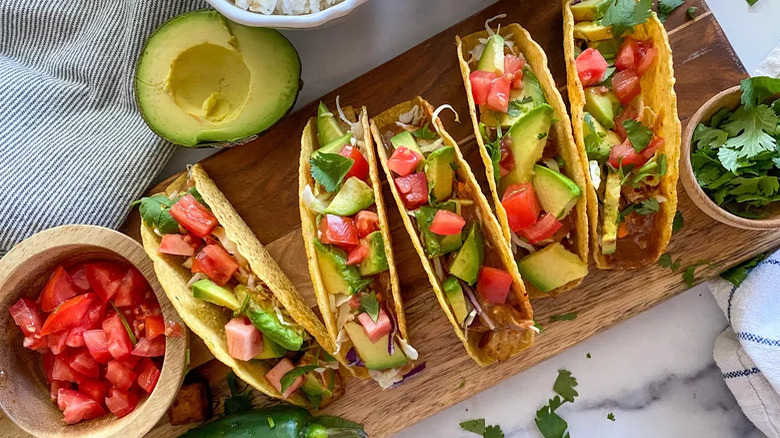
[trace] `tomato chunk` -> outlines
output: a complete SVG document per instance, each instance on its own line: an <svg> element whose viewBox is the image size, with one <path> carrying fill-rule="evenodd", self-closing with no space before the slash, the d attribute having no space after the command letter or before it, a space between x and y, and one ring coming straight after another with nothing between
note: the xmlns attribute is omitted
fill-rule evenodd
<svg viewBox="0 0 780 438"><path fill-rule="evenodd" d="M626 139L623 143L613 146L610 152L608 161L611 166L616 169L620 167L639 166L643 165L648 159L642 154L636 152L631 144L629 139Z"/></svg>
<svg viewBox="0 0 780 438"><path fill-rule="evenodd" d="M83 333L83 338L86 346L91 356L98 362L102 364L106 364L114 358L108 350L108 342L106 332L101 329L97 330L88 330Z"/></svg>
<svg viewBox="0 0 780 438"><path fill-rule="evenodd" d="M41 309L45 312L51 312L58 306L64 302L78 294L78 290L71 279L69 275L62 266L57 266L45 286L40 298Z"/></svg>
<svg viewBox="0 0 780 438"><path fill-rule="evenodd" d="M600 52L594 48L587 48L576 58L575 62L580 80L584 87L595 85L603 81L604 79L608 64Z"/></svg>
<svg viewBox="0 0 780 438"><path fill-rule="evenodd" d="M67 344L67 339L70 332L68 331L60 331L46 336L46 342L48 347L55 355L59 355L61 353L66 350Z"/></svg>
<svg viewBox="0 0 780 438"><path fill-rule="evenodd" d="M129 368L117 360L113 360L108 363L105 378L119 390L126 391L131 387L136 378L135 373Z"/></svg>
<svg viewBox="0 0 780 438"><path fill-rule="evenodd" d="M52 380L59 381L67 381L77 383L86 379L86 377L72 368L69 363L69 357L65 354L61 354L56 356L55 357L52 372Z"/></svg>
<svg viewBox="0 0 780 438"><path fill-rule="evenodd" d="M473 71L469 77L472 94L475 104L482 105L487 103L491 83L495 78L496 76L494 72L480 71Z"/></svg>
<svg viewBox="0 0 780 438"><path fill-rule="evenodd" d="M74 354L70 359L69 364L72 369L88 377L97 378L99 375L99 363L89 354L88 350L81 350Z"/></svg>
<svg viewBox="0 0 780 438"><path fill-rule="evenodd" d="M189 257L194 255L196 250L199 245L199 242L189 234L166 234L162 236L160 247L157 249L160 253L172 255Z"/></svg>
<svg viewBox="0 0 780 438"><path fill-rule="evenodd" d="M23 339L23 346L26 348L37 351L41 352L48 348L46 338L42 337L38 335L32 335L30 336L25 336Z"/></svg>
<svg viewBox="0 0 780 438"><path fill-rule="evenodd" d="M111 412L118 417L123 417L132 412L138 404L139 396L135 392L129 391L123 391L117 388L111 388L108 396L105 400L106 405Z"/></svg>
<svg viewBox="0 0 780 438"><path fill-rule="evenodd" d="M652 46L652 40L648 43L650 44L645 46L644 52L636 68L636 71L639 76L643 76L652 66L654 60L657 54L657 49ZM641 54L641 48L640 51Z"/></svg>
<svg viewBox="0 0 780 438"><path fill-rule="evenodd" d="M133 344L128 332L123 323L119 314L115 313L104 321L102 326L106 336L107 342L107 348L114 359L120 359L130 355L133 349Z"/></svg>
<svg viewBox="0 0 780 438"><path fill-rule="evenodd" d="M364 237L373 232L379 230L379 220L378 215L376 212L368 210L363 210L358 212L355 218L355 223L359 237Z"/></svg>
<svg viewBox="0 0 780 438"><path fill-rule="evenodd" d="M479 271L477 289L480 294L488 303L497 304L504 304L508 295L512 282L512 278L510 274L503 270L486 266L482 266Z"/></svg>
<svg viewBox="0 0 780 438"><path fill-rule="evenodd" d="M504 73L512 75L516 77L519 72L522 79L522 70L525 64L525 60L515 56L511 54L506 54L504 58Z"/></svg>
<svg viewBox="0 0 780 438"><path fill-rule="evenodd" d="M392 171L401 176L406 176L414 172L423 158L420 154L403 146L396 148L391 157L388 159L387 164Z"/></svg>
<svg viewBox="0 0 780 438"><path fill-rule="evenodd" d="M146 393L151 394L155 387L160 376L161 372L160 370L154 362L148 358L143 358L139 366L139 372L137 382L138 384Z"/></svg>
<svg viewBox="0 0 780 438"><path fill-rule="evenodd" d="M389 318L384 309L380 308L377 320L375 323L369 314L364 312L358 315L358 319L364 331L371 342L374 343L378 342L381 338L389 334L392 330L392 323Z"/></svg>
<svg viewBox="0 0 780 438"><path fill-rule="evenodd" d="M658 149L662 149L665 145L665 141L663 138L656 135L653 135L652 139L648 145L641 153L644 158L648 160L652 158L655 154Z"/></svg>
<svg viewBox="0 0 780 438"><path fill-rule="evenodd" d="M50 314L44 323L41 331L41 335L45 335L69 329L79 324L85 317L94 298L92 292L87 294L79 295L70 299L59 306L55 311Z"/></svg>
<svg viewBox="0 0 780 438"><path fill-rule="evenodd" d="M78 288L82 292L87 292L91 287L88 279L86 275L86 271L85 266L82 264L75 267L71 268L68 272L74 286Z"/></svg>
<svg viewBox="0 0 780 438"><path fill-rule="evenodd" d="M359 149L350 145L345 145L339 153L340 155L353 160L353 165L344 177L344 181L354 176L364 181L368 178L369 166L367 161Z"/></svg>
<svg viewBox="0 0 780 438"><path fill-rule="evenodd" d="M623 108L614 121L615 124L614 129L618 134L620 136L621 140L625 140L627 137L627 132L622 123L626 120L636 120L638 116L637 110L632 106L630 105Z"/></svg>
<svg viewBox="0 0 780 438"><path fill-rule="evenodd" d="M367 257L369 253L369 249L367 243L364 241L360 241L360 244L349 250L347 258L347 265L356 265L361 263Z"/></svg>
<svg viewBox="0 0 780 438"><path fill-rule="evenodd" d="M508 75L505 74L495 79L491 82L487 102L488 107L494 110L505 114L508 110L509 96L512 78Z"/></svg>
<svg viewBox="0 0 780 438"><path fill-rule="evenodd" d="M264 346L262 333L245 317L231 319L225 326L225 331L229 355L237 360L248 361L263 352Z"/></svg>
<svg viewBox="0 0 780 438"><path fill-rule="evenodd" d="M101 380L93 379L85 380L78 384L78 391L94 400L102 406L108 393L110 386L108 383Z"/></svg>
<svg viewBox="0 0 780 438"><path fill-rule="evenodd" d="M170 214L182 227L196 236L202 238L210 234L218 224L216 217L202 204L191 194L186 194L170 208Z"/></svg>
<svg viewBox="0 0 780 438"><path fill-rule="evenodd" d="M612 79L613 90L622 104L627 104L641 93L640 79L633 70L624 70L615 74Z"/></svg>
<svg viewBox="0 0 780 438"><path fill-rule="evenodd" d="M269 382L277 391L281 392L281 380L284 375L296 368L295 365L287 358L282 358L265 376ZM299 376L287 389L282 395L285 400L292 395L295 391L303 385L304 381L304 376Z"/></svg>
<svg viewBox="0 0 780 438"><path fill-rule="evenodd" d="M403 200L404 204L407 209L412 210L428 202L428 189L426 177L422 171L405 176L394 178L394 182Z"/></svg>
<svg viewBox="0 0 780 438"><path fill-rule="evenodd" d="M144 321L145 335L146 338L151 341L157 337L165 334L165 323L163 317L160 315L154 315L152 316L147 316Z"/></svg>
<svg viewBox="0 0 780 438"><path fill-rule="evenodd" d="M50 385L50 397L53 403L57 403L59 390L62 389L73 390L73 383L65 381L52 381Z"/></svg>
<svg viewBox="0 0 780 438"><path fill-rule="evenodd" d="M518 232L519 230L532 225L536 222L540 214L541 208L531 183L522 183L520 184L514 184L508 187L503 196L501 203L506 212L509 226L512 231Z"/></svg>
<svg viewBox="0 0 780 438"><path fill-rule="evenodd" d="M12 305L9 309L11 316L15 323L22 331L25 336L41 335L42 325L43 325L41 315L34 301L27 298L20 298L17 302Z"/></svg>
<svg viewBox="0 0 780 438"><path fill-rule="evenodd" d="M102 262L94 262L85 264L86 275L92 290L100 297L102 301L106 302L113 298L128 270L127 266L114 262L100 261Z"/></svg>
<svg viewBox="0 0 780 438"><path fill-rule="evenodd" d="M551 237L562 227L562 223L555 218L555 216L549 213L545 213L536 223L528 227L520 229L518 232L523 237L531 244L535 244Z"/></svg>
<svg viewBox="0 0 780 438"><path fill-rule="evenodd" d="M117 307L128 307L137 304L143 297L146 291L150 289L148 283L143 275L138 270L133 267L131 267L122 280L118 288L115 296L114 303Z"/></svg>
<svg viewBox="0 0 780 438"><path fill-rule="evenodd" d="M199 269L207 276L216 283L220 285L227 283L239 267L237 262L220 244L209 244L202 249L195 257L198 262Z"/></svg>
<svg viewBox="0 0 780 438"><path fill-rule="evenodd" d="M64 422L67 424L74 424L84 420L95 418L105 414L105 410L95 401L89 397L77 391L62 388L58 390L58 396L57 400L58 406L63 412L64 416Z"/></svg>
<svg viewBox="0 0 780 438"><path fill-rule="evenodd" d="M134 356L143 357L155 357L164 356L166 341L164 337L158 337L153 340L148 340L144 338L139 339L132 353Z"/></svg>
<svg viewBox="0 0 780 438"><path fill-rule="evenodd" d="M623 43L620 48L616 57L615 64L618 70L633 70L639 76L644 75L650 68L657 54L657 50L653 45L652 40L641 41L628 37Z"/></svg>
<svg viewBox="0 0 780 438"><path fill-rule="evenodd" d="M452 235L459 234L465 224L465 219L453 212L446 210L437 210L429 229L433 233L440 235Z"/></svg>
<svg viewBox="0 0 780 438"><path fill-rule="evenodd" d="M322 243L335 245L347 249L351 248L359 244L358 233L353 219L349 217L344 217L330 214L326 214L320 221L318 226L319 232L319 238Z"/></svg>

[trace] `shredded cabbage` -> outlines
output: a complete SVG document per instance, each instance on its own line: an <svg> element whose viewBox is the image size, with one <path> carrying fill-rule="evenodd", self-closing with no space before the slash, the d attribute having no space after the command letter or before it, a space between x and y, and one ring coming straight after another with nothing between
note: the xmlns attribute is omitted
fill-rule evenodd
<svg viewBox="0 0 780 438"><path fill-rule="evenodd" d="M411 124L416 125L419 121L421 117L421 113L420 108L417 104L408 111L399 115L399 121L405 124Z"/></svg>
<svg viewBox="0 0 780 438"><path fill-rule="evenodd" d="M595 188L600 187L601 183L601 166L598 161L592 159L589 163L589 172L592 183Z"/></svg>
<svg viewBox="0 0 780 438"><path fill-rule="evenodd" d="M207 276L202 273L195 273L188 282L187 285L188 288L193 286L193 284L203 279L209 278Z"/></svg>
<svg viewBox="0 0 780 438"><path fill-rule="evenodd" d="M556 160L550 158L546 158L541 161L549 168L557 172L560 172L560 168Z"/></svg>
<svg viewBox="0 0 780 438"><path fill-rule="evenodd" d="M436 275L439 279L440 281L444 281L445 276L441 262L440 257L437 257L433 259L434 268Z"/></svg>
<svg viewBox="0 0 780 438"><path fill-rule="evenodd" d="M304 203L310 211L319 214L324 214L325 210L329 203L324 202L315 196L310 186L308 184L301 193L301 197Z"/></svg>
<svg viewBox="0 0 780 438"><path fill-rule="evenodd" d="M421 141L420 143L421 143L420 149L423 154L426 154L434 151L442 147L443 143L443 138L439 137L436 141L428 143L423 145Z"/></svg>
<svg viewBox="0 0 780 438"><path fill-rule="evenodd" d="M342 328L339 332L335 341L336 349L334 353L338 354L340 350L342 345L345 341L349 340L349 336L344 328Z"/></svg>
<svg viewBox="0 0 780 438"><path fill-rule="evenodd" d="M387 370L382 371L370 370L368 372L370 377L378 383L382 389L386 389L390 388L393 384L397 383L404 379L400 368L394 368Z"/></svg>
<svg viewBox="0 0 780 438"><path fill-rule="evenodd" d="M455 115L455 121L460 124L459 116L458 114L451 105L447 104L443 104L436 108L432 115L431 121L437 129L438 132L438 126L437 128L435 122L438 117L439 113L445 109L450 109Z"/></svg>
<svg viewBox="0 0 780 438"><path fill-rule="evenodd" d="M510 231L512 243L515 245L532 253L536 251L536 249L529 243L523 240L517 236L515 232L512 231L511 233Z"/></svg>
<svg viewBox="0 0 780 438"><path fill-rule="evenodd" d="M410 345L409 345L408 341L404 339L399 336L398 338L401 348L404 352L407 357L411 360L417 360L419 356L419 352Z"/></svg>
<svg viewBox="0 0 780 438"><path fill-rule="evenodd" d="M193 257L190 257L188 258L180 265L187 269L192 269Z"/></svg>

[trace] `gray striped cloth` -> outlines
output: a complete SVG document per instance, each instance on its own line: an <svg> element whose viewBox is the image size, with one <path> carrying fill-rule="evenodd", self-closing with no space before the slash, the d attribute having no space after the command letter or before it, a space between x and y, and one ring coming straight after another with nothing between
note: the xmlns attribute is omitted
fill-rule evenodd
<svg viewBox="0 0 780 438"><path fill-rule="evenodd" d="M141 195L172 154L174 146L163 141L147 128L137 110L133 85L135 63L145 40L159 25L177 14L207 6L202 0L117 0L113 1L71 0L60 1L0 0L0 258L15 244L38 231L58 225L74 223L93 224L117 228L129 212L129 203Z"/></svg>

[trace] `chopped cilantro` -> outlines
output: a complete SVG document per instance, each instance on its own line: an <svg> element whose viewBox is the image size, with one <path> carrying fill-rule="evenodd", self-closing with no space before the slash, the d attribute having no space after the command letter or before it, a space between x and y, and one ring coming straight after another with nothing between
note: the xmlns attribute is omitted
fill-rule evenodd
<svg viewBox="0 0 780 438"><path fill-rule="evenodd" d="M540 140L548 136L546 132L542 132L537 134L537 139Z"/></svg>
<svg viewBox="0 0 780 438"><path fill-rule="evenodd" d="M651 15L652 0L639 0L638 2L634 0L613 0L610 4L602 20L602 25L612 27L612 35L616 38L621 36L636 25L644 23Z"/></svg>
<svg viewBox="0 0 780 438"><path fill-rule="evenodd" d="M689 7L686 11L687 16L691 19L695 19L695 15L697 10L697 7Z"/></svg>
<svg viewBox="0 0 780 438"><path fill-rule="evenodd" d="M544 332L544 328L543 327L540 323L535 320L534 321L534 327L536 327L539 331L540 334Z"/></svg>
<svg viewBox="0 0 780 438"><path fill-rule="evenodd" d="M223 402L223 407L225 414L236 414L249 411L251 407L251 401L250 394L252 389L248 384L243 391L239 392L236 384L237 378L234 372L231 370L226 379L229 390L231 395Z"/></svg>
<svg viewBox="0 0 780 438"><path fill-rule="evenodd" d="M673 221L672 230L672 234L675 234L683 227L684 223L684 218L681 212L677 211L675 214Z"/></svg>
<svg viewBox="0 0 780 438"><path fill-rule="evenodd" d="M624 185L627 181L631 186L636 187L643 181L649 178L658 177L665 175L667 170L667 158L665 154L659 154L654 156L635 172L630 173L623 178L620 185Z"/></svg>
<svg viewBox="0 0 780 438"><path fill-rule="evenodd" d="M664 253L659 257L658 264L663 267L671 269L672 271L676 271L680 265L679 259L673 261L670 253Z"/></svg>
<svg viewBox="0 0 780 438"><path fill-rule="evenodd" d="M592 354L588 353L586 354L586 358L591 359L591 355Z"/></svg>
<svg viewBox="0 0 780 438"><path fill-rule="evenodd" d="M601 163L605 162L609 157L612 146L606 143L605 136L597 133L592 115L590 113L586 113L583 119L591 131L585 136L584 140L587 156L589 160L595 160Z"/></svg>
<svg viewBox="0 0 780 438"><path fill-rule="evenodd" d="M615 417L613 413L612 414L611 412L607 414L607 419L614 422L615 421Z"/></svg>
<svg viewBox="0 0 780 438"><path fill-rule="evenodd" d="M269 426L271 429L275 428L275 423L273 419L269 416L267 419Z"/></svg>
<svg viewBox="0 0 780 438"><path fill-rule="evenodd" d="M749 5L752 6L759 1L757 0L746 0Z"/></svg>
<svg viewBox="0 0 780 438"><path fill-rule="evenodd" d="M567 370L561 369L555 382L553 388L554 391L558 394L566 401L573 403L578 394L574 388L577 384L576 378L572 377L571 372Z"/></svg>
<svg viewBox="0 0 780 438"><path fill-rule="evenodd" d="M436 140L438 137L437 133L429 129L429 123L425 123L422 127L412 132L412 133L416 138L426 140Z"/></svg>
<svg viewBox="0 0 780 438"><path fill-rule="evenodd" d="M169 198L167 195L161 193L148 197L144 197L132 203L130 206L139 205L139 212L142 219L147 225L157 230L162 234L179 233L179 224L169 213L170 208L176 201Z"/></svg>
<svg viewBox="0 0 780 438"><path fill-rule="evenodd" d="M549 318L549 322L564 321L568 321L575 320L577 317L577 312L572 312L570 313L558 315L554 315Z"/></svg>
<svg viewBox="0 0 780 438"><path fill-rule="evenodd" d="M649 198L642 201L640 205L636 208L636 212L641 215L648 215L659 211L660 205L656 198Z"/></svg>
<svg viewBox="0 0 780 438"><path fill-rule="evenodd" d="M559 370L559 375L555 382L553 389L558 395L549 400L547 404L537 411L535 421L538 429L545 438L569 438L568 423L555 412L560 406L567 402L573 402L578 393L574 389L577 385L576 379L572 377L570 372L566 370ZM560 397L564 397L563 401Z"/></svg>
<svg viewBox="0 0 780 438"><path fill-rule="evenodd" d="M780 78L775 78L764 76L759 76L741 80L740 87L742 92L741 101L746 108L751 108L762 103L769 97L780 93Z"/></svg>
<svg viewBox="0 0 780 438"><path fill-rule="evenodd" d="M765 254L760 254L748 260L721 273L720 277L730 282L735 286L739 286L746 278L751 269L767 257Z"/></svg>
<svg viewBox="0 0 780 438"><path fill-rule="evenodd" d="M374 322L378 322L379 308L379 304L375 292L370 292L370 293L362 295L359 300L362 311L368 314Z"/></svg>
<svg viewBox="0 0 780 438"><path fill-rule="evenodd" d="M687 267L683 275L683 279L689 289L693 286L695 279L695 271L697 268L705 265L712 266L711 262L704 260L700 260L692 265Z"/></svg>
<svg viewBox="0 0 780 438"><path fill-rule="evenodd" d="M524 112L528 110L528 108L525 104L534 101L530 96L527 96L522 99L517 99L509 102L507 114L513 118L520 116Z"/></svg>
<svg viewBox="0 0 780 438"><path fill-rule="evenodd" d="M318 153L311 157L310 161L311 173L312 177L325 188L326 192L333 192L337 190L343 179L353 165L354 160L337 154L327 153Z"/></svg>
<svg viewBox="0 0 780 438"><path fill-rule="evenodd" d="M671 12L683 4L683 0L658 0L658 18L663 24L671 13Z"/></svg>
<svg viewBox="0 0 780 438"><path fill-rule="evenodd" d="M484 438L504 438L504 434L500 427L501 426L494 425L486 426L485 419L474 419L476 420L471 420L460 423L460 427L465 430L482 436Z"/></svg>
<svg viewBox="0 0 780 438"><path fill-rule="evenodd" d="M636 120L625 120L622 124L626 130L628 138L636 153L642 152L649 144L653 136L652 131Z"/></svg>
<svg viewBox="0 0 780 438"><path fill-rule="evenodd" d="M491 140L488 134L486 125L480 122L479 125L480 133L482 137L485 147L491 158L492 167L496 184L499 184L500 174L499 165L501 157L501 149L500 151L502 134L500 123L496 126L497 133L496 140Z"/></svg>

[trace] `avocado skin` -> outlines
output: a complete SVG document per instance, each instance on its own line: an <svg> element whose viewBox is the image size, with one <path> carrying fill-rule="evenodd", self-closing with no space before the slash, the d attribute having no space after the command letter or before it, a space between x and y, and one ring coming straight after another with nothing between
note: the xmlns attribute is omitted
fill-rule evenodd
<svg viewBox="0 0 780 438"><path fill-rule="evenodd" d="M468 284L473 285L476 283L480 267L483 265L485 256L484 252L485 248L484 238L480 229L480 226L476 223L472 223L468 232L466 239L450 265L449 270L452 275L464 281Z"/></svg>

